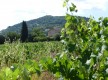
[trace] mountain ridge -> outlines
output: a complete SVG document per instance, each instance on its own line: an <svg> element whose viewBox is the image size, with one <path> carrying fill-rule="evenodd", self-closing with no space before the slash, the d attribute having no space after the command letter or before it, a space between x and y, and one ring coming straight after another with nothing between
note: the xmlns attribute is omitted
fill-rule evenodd
<svg viewBox="0 0 108 80"><path fill-rule="evenodd" d="M40 17L36 19L33 19L25 22L27 23L29 32L35 27L40 27L46 29L52 28L55 27L63 27L66 21L65 18L65 16L57 16L45 15L47 16ZM22 22L21 22L19 23L18 23L12 26L10 26L7 28L1 31L1 34L5 35L7 32L14 32L12 31L19 33L20 33L22 26ZM90 18L82 17L87 20Z"/></svg>

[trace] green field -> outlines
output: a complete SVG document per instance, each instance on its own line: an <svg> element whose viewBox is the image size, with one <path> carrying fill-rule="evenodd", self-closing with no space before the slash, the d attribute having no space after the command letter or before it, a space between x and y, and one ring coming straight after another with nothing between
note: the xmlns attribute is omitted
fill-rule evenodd
<svg viewBox="0 0 108 80"><path fill-rule="evenodd" d="M0 45L0 80L108 80L108 17L102 18L104 17L100 17L98 21L97 21L93 18L92 17L87 21L82 18L76 18L78 17L71 15L75 12L78 12L76 7L72 2L72 6L68 5L69 4L69 0L65 0L64 4L64 8L66 5L67 10L65 27L61 30L61 42L54 41L52 42L43 42L29 43L25 43L15 42L11 44L7 43L3 44L5 45Z"/></svg>
<svg viewBox="0 0 108 80"><path fill-rule="evenodd" d="M29 43L22 43L18 42L14 43L11 44L7 43L3 45L0 45L0 62L1 66L0 64L1 68L3 66L9 66L13 64L11 63L22 63L28 59L32 59L37 61L44 57L51 57L53 58L57 53L61 53L64 48L63 44L60 42L56 42L56 41L54 42L45 42Z"/></svg>
<svg viewBox="0 0 108 80"><path fill-rule="evenodd" d="M6 70L6 68L10 68L12 65L17 64L23 66L28 60L32 60L37 63L41 60L39 59L43 59L48 57L52 58L56 56L55 55L58 53L61 53L63 51L64 47L64 45L60 42L54 41L52 42L44 42L28 43L24 43L16 42L11 44L7 43L3 44L5 45L0 45L0 67L2 71L1 71L0 76L0 80L5 77L2 73L3 73L3 70ZM35 74L35 78L34 75L32 80L38 79L39 80L39 79L42 80L42 77L44 80L43 76L44 78L46 74L51 74L48 72L44 72L41 77L41 78L37 78ZM51 79L51 76L53 75L48 76L49 79ZM6 80L8 78L7 76ZM4 73L6 73L5 71ZM13 78L12 80L14 80Z"/></svg>

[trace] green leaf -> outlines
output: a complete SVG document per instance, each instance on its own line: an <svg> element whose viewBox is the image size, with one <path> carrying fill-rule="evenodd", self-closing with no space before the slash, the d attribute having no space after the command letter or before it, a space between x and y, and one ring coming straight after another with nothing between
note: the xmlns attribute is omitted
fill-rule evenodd
<svg viewBox="0 0 108 80"><path fill-rule="evenodd" d="M68 22L65 24L65 28L68 28L71 24L72 23Z"/></svg>
<svg viewBox="0 0 108 80"><path fill-rule="evenodd" d="M59 78L61 76L60 73L61 72L57 72L56 71L55 76Z"/></svg>
<svg viewBox="0 0 108 80"><path fill-rule="evenodd" d="M23 69L22 78L24 80L30 80L30 78L28 70L25 68Z"/></svg>
<svg viewBox="0 0 108 80"><path fill-rule="evenodd" d="M108 25L108 17L106 17L105 19L104 17L103 24L106 28Z"/></svg>
<svg viewBox="0 0 108 80"><path fill-rule="evenodd" d="M66 7L66 2L64 0L63 7Z"/></svg>
<svg viewBox="0 0 108 80"><path fill-rule="evenodd" d="M104 50L104 53L103 53L105 57L108 57L108 51L106 50Z"/></svg>
<svg viewBox="0 0 108 80"><path fill-rule="evenodd" d="M14 70L13 74L13 78L14 80L18 79L19 75L21 74L20 70L18 68Z"/></svg>
<svg viewBox="0 0 108 80"><path fill-rule="evenodd" d="M94 60L95 59L91 58L90 67L88 68L91 68L94 64Z"/></svg>
<svg viewBox="0 0 108 80"><path fill-rule="evenodd" d="M70 0L65 0L67 2Z"/></svg>
<svg viewBox="0 0 108 80"><path fill-rule="evenodd" d="M69 43L68 46L68 48L69 52L73 52L75 50L76 44Z"/></svg>
<svg viewBox="0 0 108 80"><path fill-rule="evenodd" d="M12 70L11 72L10 68L7 67L5 70L6 75L7 77L12 75Z"/></svg>
<svg viewBox="0 0 108 80"><path fill-rule="evenodd" d="M79 73L79 78L82 80L84 80L84 75L81 73Z"/></svg>
<svg viewBox="0 0 108 80"><path fill-rule="evenodd" d="M75 8L74 7L70 7L70 10L71 12L75 10Z"/></svg>
<svg viewBox="0 0 108 80"><path fill-rule="evenodd" d="M71 20L72 16L70 14L66 14L65 20L66 19L67 21Z"/></svg>

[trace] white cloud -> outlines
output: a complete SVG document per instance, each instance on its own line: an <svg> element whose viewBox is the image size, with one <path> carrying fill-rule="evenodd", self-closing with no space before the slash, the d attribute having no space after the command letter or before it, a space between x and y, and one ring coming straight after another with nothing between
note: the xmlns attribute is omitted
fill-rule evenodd
<svg viewBox="0 0 108 80"><path fill-rule="evenodd" d="M0 30L7 27L8 26L10 26L20 22L23 20L28 20L40 17L46 15L53 15L55 16L60 15L64 15L66 11L63 7L62 4L63 6L63 1L65 0L0 0ZM72 2L76 4L78 9L78 13L76 14L83 15L81 14L85 15L85 11L94 9L98 9L103 11L107 11L108 5L107 7L108 1L108 0L101 0L103 1L99 0L71 0ZM89 14L89 13L90 12L86 13Z"/></svg>
<svg viewBox="0 0 108 80"><path fill-rule="evenodd" d="M10 26L20 22L23 20L28 20L40 17L40 16L49 15L56 15L54 16L58 15L62 15L66 13L62 13L65 12L62 6L63 0L0 0L0 30L7 27L8 26Z"/></svg>
<svg viewBox="0 0 108 80"><path fill-rule="evenodd" d="M108 0L79 0L81 1L77 0L71 0L72 2L76 4L79 12L79 14L83 14L85 10L90 10L94 8L97 9L104 11L106 11L108 7L107 4L108 4Z"/></svg>

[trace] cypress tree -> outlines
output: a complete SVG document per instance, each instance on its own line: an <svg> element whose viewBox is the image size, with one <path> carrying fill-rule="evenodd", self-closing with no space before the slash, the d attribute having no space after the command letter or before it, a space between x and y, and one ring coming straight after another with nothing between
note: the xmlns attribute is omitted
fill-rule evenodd
<svg viewBox="0 0 108 80"><path fill-rule="evenodd" d="M21 42L26 42L28 37L28 30L27 25L25 21L22 22L22 23L21 36Z"/></svg>

